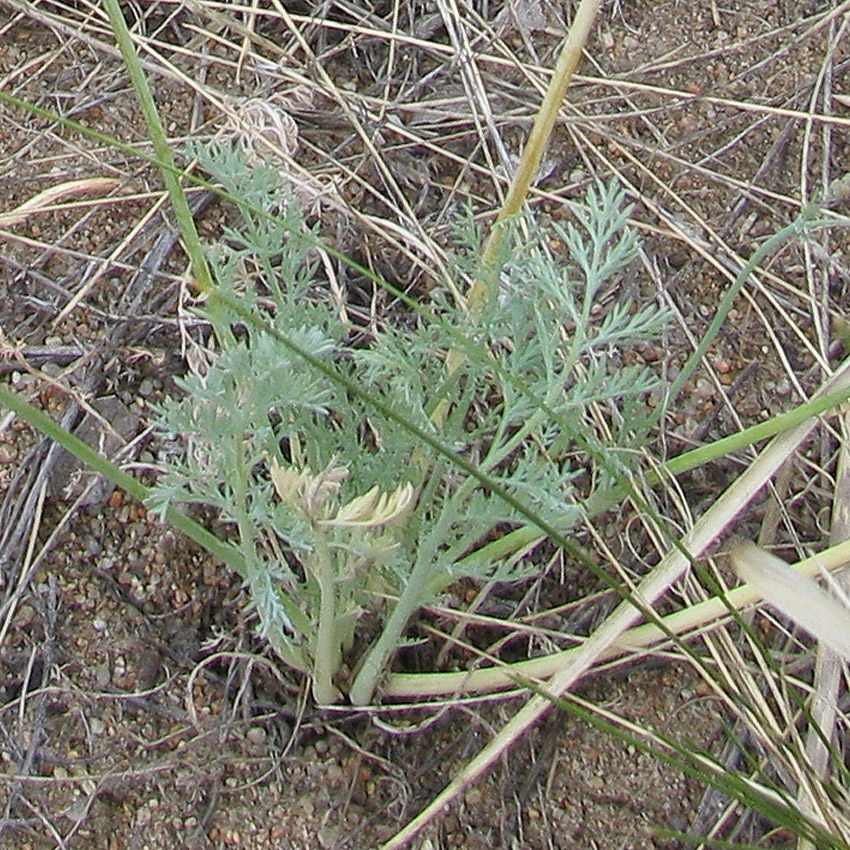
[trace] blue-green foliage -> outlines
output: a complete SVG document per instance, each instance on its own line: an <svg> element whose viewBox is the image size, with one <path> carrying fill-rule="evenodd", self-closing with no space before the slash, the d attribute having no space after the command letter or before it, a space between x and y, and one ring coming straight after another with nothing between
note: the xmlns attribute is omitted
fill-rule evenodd
<svg viewBox="0 0 850 850"><path fill-rule="evenodd" d="M209 254L220 291L263 317L285 338L339 375L354 379L379 405L369 403L294 352L293 348L220 305L206 312L222 342L207 370L181 380L182 398L169 401L160 412L162 430L186 438L186 455L161 477L153 506L199 502L220 509L223 518L236 524L260 621L273 642L312 640L312 635L292 635L294 611L308 632L316 618L316 583L308 572L297 570L298 554L315 552L319 534L336 557L340 622L346 622L345 645L360 611L378 608L374 593L421 581L419 604L460 575L515 578L535 569L532 563L510 569L473 554L489 537L526 520L461 467L454 468L383 408L401 412L407 421L432 434L549 524L567 532L580 517L591 487L613 479L626 463L652 377L640 368L619 366L619 350L659 335L665 318L656 308L616 301L595 317L601 291L635 258L636 244L621 191L613 185L590 190L586 209L574 209L575 223L554 230L567 255L559 258L539 236L523 239L515 226L499 284L476 323L447 296L436 298L402 325L385 324L366 348L346 346L347 327L316 276L316 240L271 170L247 166L234 148L197 151L203 167L238 200L240 219ZM414 511L391 533L321 527L277 498L269 479L270 463L296 463L293 445L314 474L334 464L347 472L337 499L340 506L378 486L386 494L408 481L418 493ZM602 404L615 439L612 445L601 442L587 417L590 404ZM446 370L446 356L452 350L464 353L451 373ZM281 548L295 554L289 566L272 557ZM575 491L578 474L583 474L582 493Z"/></svg>

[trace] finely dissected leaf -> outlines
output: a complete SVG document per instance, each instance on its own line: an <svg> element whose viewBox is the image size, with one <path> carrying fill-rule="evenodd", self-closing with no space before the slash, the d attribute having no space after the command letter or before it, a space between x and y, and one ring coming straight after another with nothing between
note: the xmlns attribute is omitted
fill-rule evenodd
<svg viewBox="0 0 850 850"><path fill-rule="evenodd" d="M336 464L336 459L332 458L327 467L317 474L308 468L281 467L274 458L270 465L270 474L277 493L283 502L305 517L310 523L322 523L329 517L338 498L343 483L348 476L348 470Z"/></svg>
<svg viewBox="0 0 850 850"><path fill-rule="evenodd" d="M321 521L321 524L327 527L371 530L375 530L401 518L411 505L415 496L414 488L407 482L398 487L391 493L384 493L376 486L372 488L364 495L353 499L341 508L333 518Z"/></svg>
<svg viewBox="0 0 850 850"><path fill-rule="evenodd" d="M645 371L620 366L619 348L657 335L665 321L660 311L618 303L596 318L596 294L634 257L635 245L621 191L614 186L594 188L574 224L556 232L570 253L563 263L540 237L512 250L506 238L502 289L491 297L474 328L453 300L436 292L431 307L377 328L370 345L356 350L345 344L349 329L315 282L315 240L273 169L246 165L238 150L223 146L195 152L204 168L242 202L239 220L210 253L211 269L222 290L262 316L281 336L266 333L211 298L206 314L221 341L206 370L179 381L184 397L164 404L159 419L163 432L184 437L187 452L164 473L151 504L162 510L174 502L201 502L216 507L233 526L247 567L246 581L264 633L287 662L312 668L317 698L327 701L339 696L333 678L363 616L386 616L383 630L353 686L352 700L365 702L415 611L459 576L516 580L537 569L530 559L488 556L494 537L527 521L482 483L489 481L555 527L568 532L582 515L584 500L614 486L617 470L628 468L629 456L602 445L588 427L588 405L601 402L611 407L614 438L623 447L639 441L646 417L641 398L653 382ZM433 435L480 471L480 478L438 456L406 423ZM354 378L375 403L347 391L334 374ZM460 349L465 354L454 370L445 369L446 357ZM462 247L468 256L477 251L470 230ZM577 494L574 481L581 473L585 490ZM606 458L602 472L584 474ZM398 600L384 613L387 595ZM404 420L386 411L403 410Z"/></svg>

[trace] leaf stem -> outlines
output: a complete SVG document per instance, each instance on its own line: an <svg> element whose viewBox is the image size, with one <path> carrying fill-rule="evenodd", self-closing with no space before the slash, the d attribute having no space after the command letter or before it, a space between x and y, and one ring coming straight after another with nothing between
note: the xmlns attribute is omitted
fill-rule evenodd
<svg viewBox="0 0 850 850"><path fill-rule="evenodd" d="M336 632L337 606L336 601L336 579L333 557L324 533L314 525L315 535L315 552L308 558L307 563L316 580L320 594L319 621L316 636L313 665L314 670L313 689L314 697L319 705L329 705L339 702L341 695L333 683L333 677L339 667L341 652Z"/></svg>
<svg viewBox="0 0 850 850"><path fill-rule="evenodd" d="M440 542L445 539L446 533L469 488L462 486L456 494L444 505L439 518L424 540L419 543L415 564L399 597L377 640L368 653L349 693L350 702L357 707L370 704L380 678L384 673L390 658L397 647L408 621L415 611L419 609L430 595L429 586L433 580ZM441 474L443 470L437 469L434 474Z"/></svg>
<svg viewBox="0 0 850 850"><path fill-rule="evenodd" d="M504 663L469 671L433 673L394 673L389 678L382 693L387 698L410 701L442 696L494 693L526 682L546 680L568 665L581 649L582 643L561 652L508 664ZM635 626L624 632L618 640L599 655L598 664L630 653L637 653L670 640L671 635L685 639L702 635L725 622L730 615L730 609L742 611L759 602L760 596L750 585L745 584L728 591L723 597L715 596L660 618L658 623L650 622ZM833 572L845 566L850 560L850 541L845 541L793 565L792 569L803 576L815 577L823 570Z"/></svg>

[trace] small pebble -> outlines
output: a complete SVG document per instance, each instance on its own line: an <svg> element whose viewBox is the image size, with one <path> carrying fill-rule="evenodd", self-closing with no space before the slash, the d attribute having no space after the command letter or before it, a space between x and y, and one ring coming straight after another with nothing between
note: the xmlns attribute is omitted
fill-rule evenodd
<svg viewBox="0 0 850 850"><path fill-rule="evenodd" d="M465 795L465 801L468 806L479 806L483 800L483 794L482 790L476 787L472 787Z"/></svg>
<svg viewBox="0 0 850 850"><path fill-rule="evenodd" d="M247 737L250 743L256 746L260 746L266 743L267 738L267 734L265 729L259 726L255 726L247 731Z"/></svg>
<svg viewBox="0 0 850 850"><path fill-rule="evenodd" d="M94 555L99 555L102 551L102 544L97 538L90 534L84 536L82 542L84 547L89 554Z"/></svg>
<svg viewBox="0 0 850 850"><path fill-rule="evenodd" d="M31 626L35 619L35 610L29 605L22 605L15 616L14 623L15 627L26 629Z"/></svg>

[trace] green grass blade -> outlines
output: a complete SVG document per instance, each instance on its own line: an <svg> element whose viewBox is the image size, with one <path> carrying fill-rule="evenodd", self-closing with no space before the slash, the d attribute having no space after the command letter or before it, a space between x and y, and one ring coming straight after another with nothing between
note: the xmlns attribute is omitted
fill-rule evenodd
<svg viewBox="0 0 850 850"><path fill-rule="evenodd" d="M145 501L150 494L147 487L122 470L114 463L103 457L81 440L63 428L42 411L3 384L0 384L0 404L15 413L43 435L53 440L93 470L141 502ZM166 511L166 517L169 522L221 561L241 575L244 575L244 566L237 552L193 520L173 508Z"/></svg>
<svg viewBox="0 0 850 850"><path fill-rule="evenodd" d="M146 76L136 53L131 36L118 0L105 0L105 5L117 41L144 116L166 187L168 191L185 247L191 261L195 279L201 291L209 293L213 288L212 279L189 205L175 166L171 146L163 126Z"/></svg>

